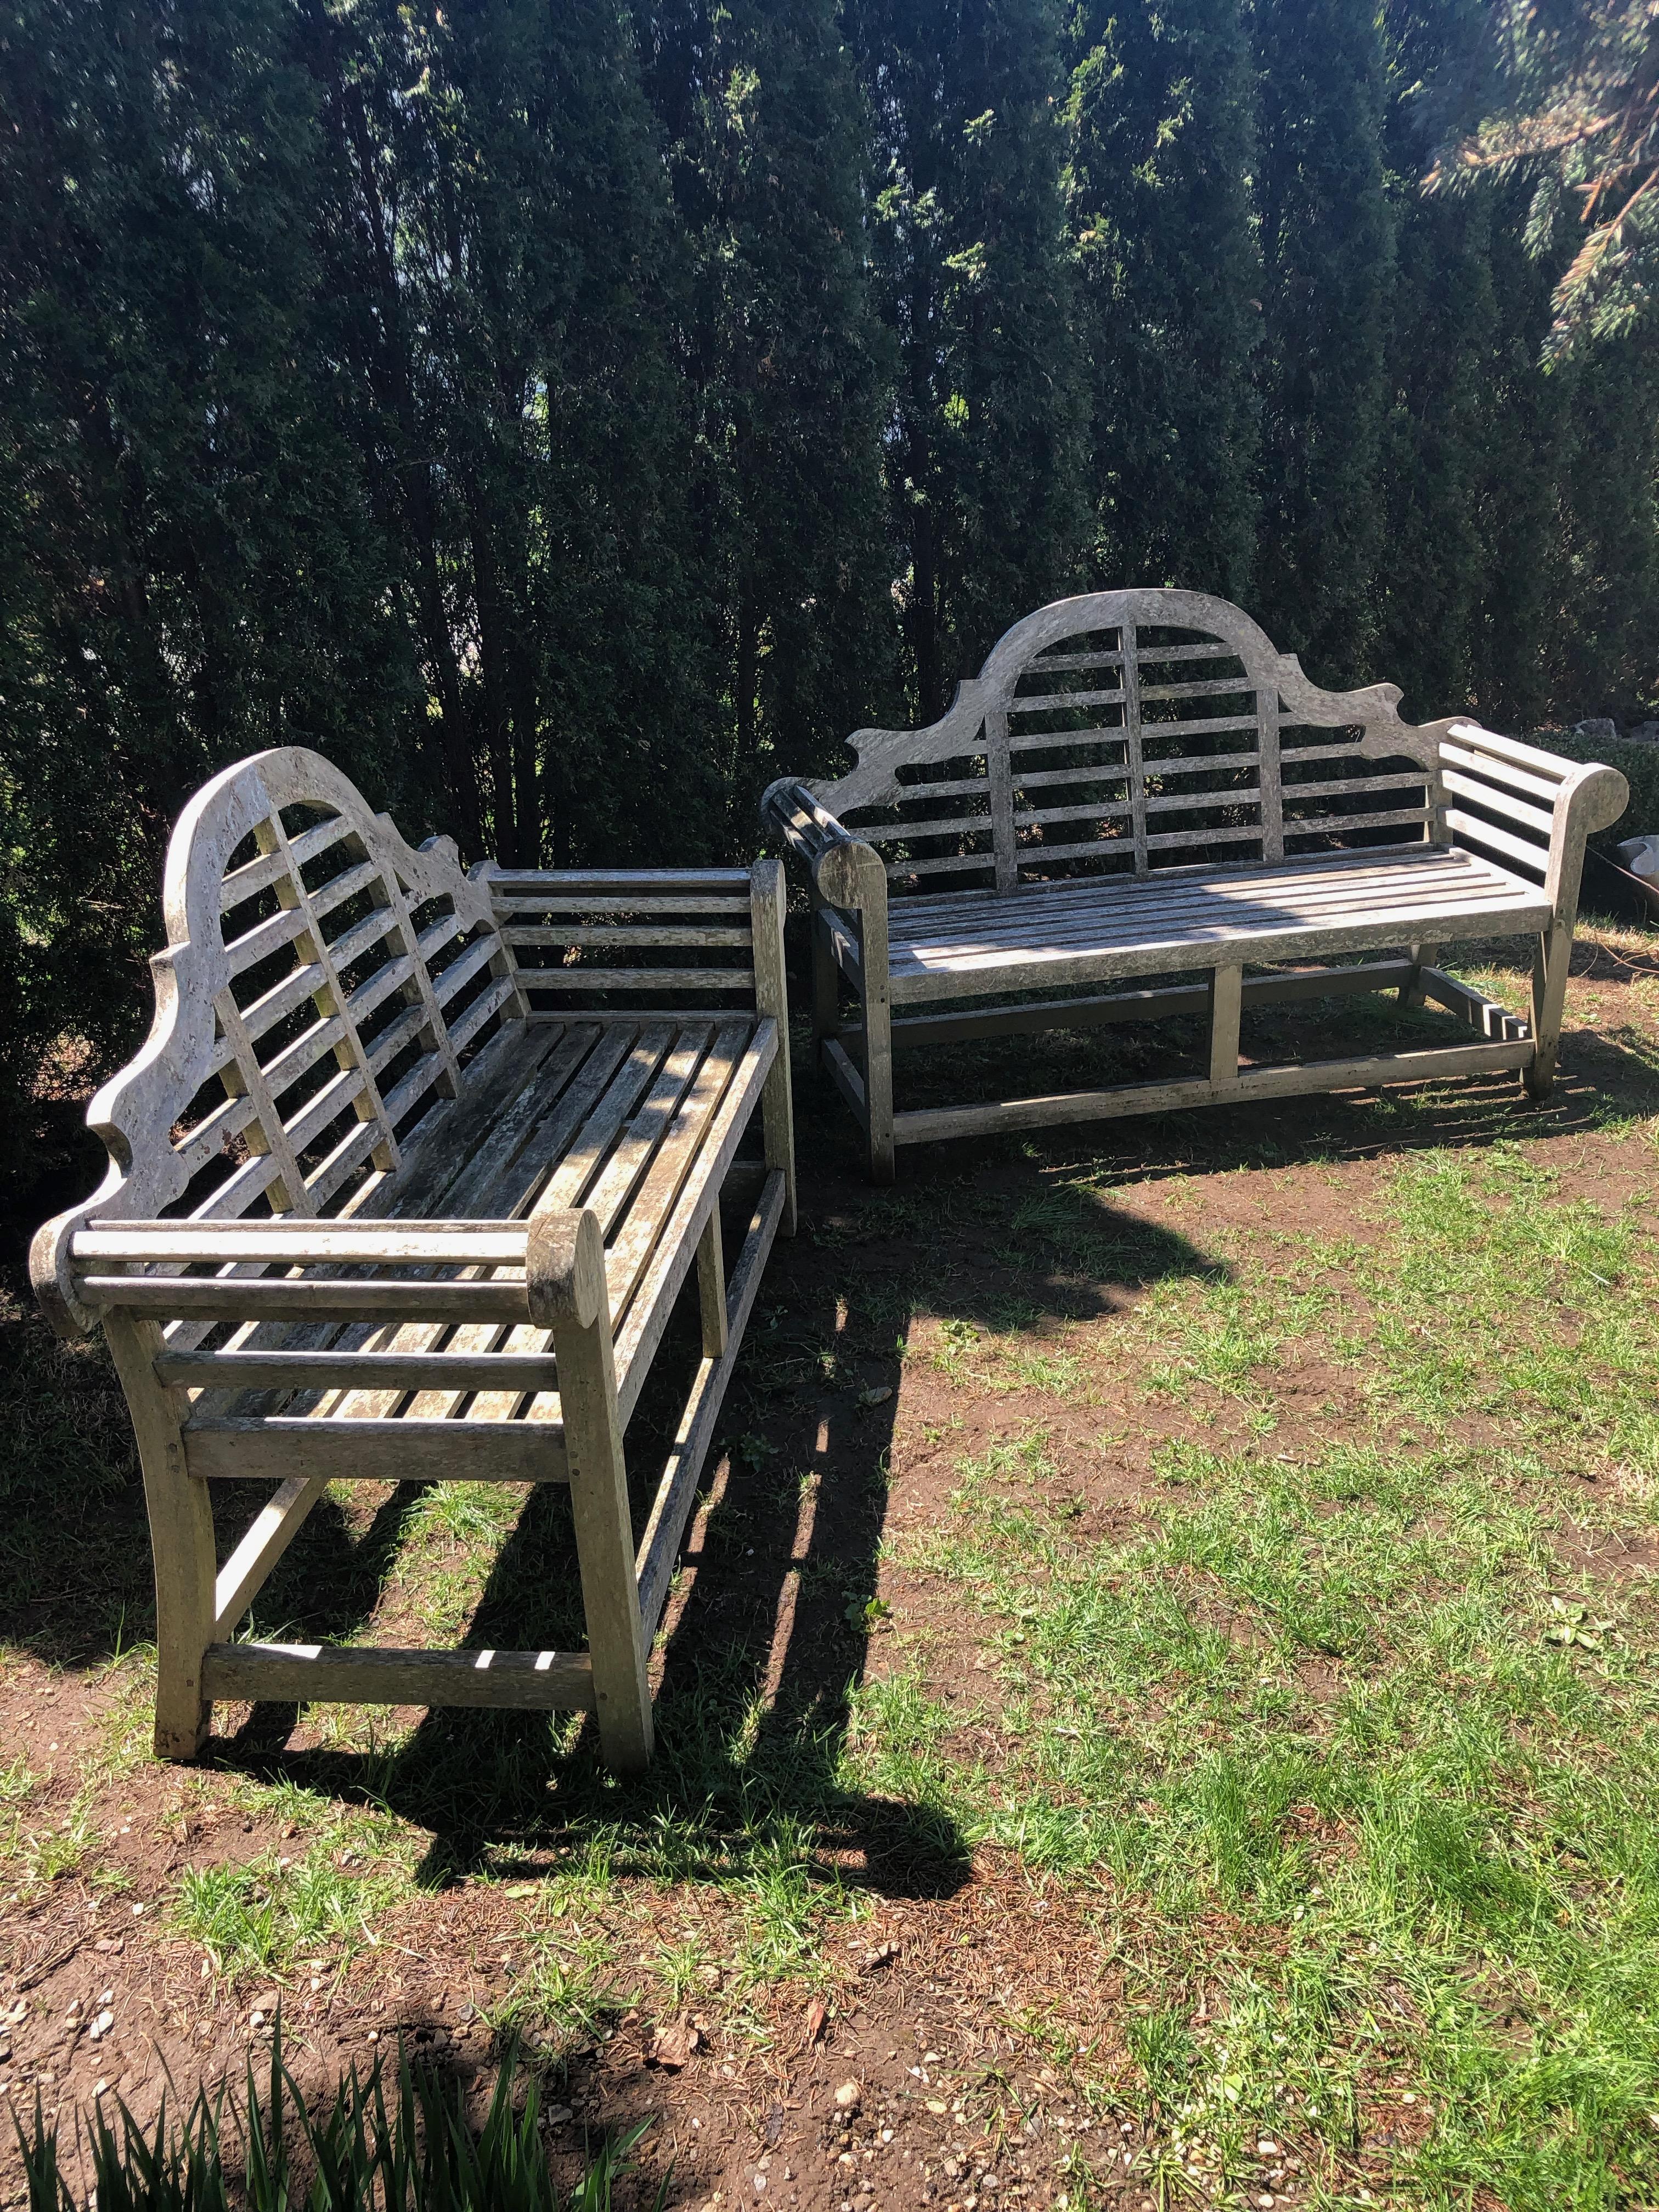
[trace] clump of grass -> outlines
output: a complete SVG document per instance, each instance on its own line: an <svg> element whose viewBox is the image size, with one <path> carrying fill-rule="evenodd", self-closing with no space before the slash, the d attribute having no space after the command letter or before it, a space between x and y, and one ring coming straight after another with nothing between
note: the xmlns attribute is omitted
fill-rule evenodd
<svg viewBox="0 0 1659 2212"><path fill-rule="evenodd" d="M562 2056L596 2041L606 2021L625 2008L623 1994L615 1985L609 1970L610 1948L602 1936L571 1938L555 1930L532 1933L512 1976L508 1991L500 2004L483 2009L485 2023L498 2033L521 2038L544 2059Z"/></svg>
<svg viewBox="0 0 1659 2212"><path fill-rule="evenodd" d="M179 1931L201 1943L219 1972L234 1976L280 1967L298 1954L326 1946L345 1948L367 1938L367 1920L391 1895L391 1881L374 1873L351 1874L337 1865L330 1844L324 1841L286 1866L268 1856L244 1865L210 1864L184 1871L171 1912Z"/></svg>
<svg viewBox="0 0 1659 2212"><path fill-rule="evenodd" d="M164 2100L151 2131L141 2128L124 2102L100 2103L76 2136L100 2212L609 2212L617 2179L627 2171L647 2123L601 2145L568 2196L556 2186L541 2137L538 2087L532 2076L521 2105L515 2105L514 2057L503 2064L481 2129L469 2124L462 2086L412 2069L401 2048L390 2091L381 2061L363 2078L354 2066L321 2118L311 2115L282 2056L280 2033L272 2050L268 2083L262 2087L250 2063L241 2101L227 2117L224 2091L211 2101L200 2092L181 2125L172 2123ZM15 2121L31 2212L80 2212L83 2197L66 2175L58 2121L44 2118L38 2092L32 2127Z"/></svg>
<svg viewBox="0 0 1659 2212"><path fill-rule="evenodd" d="M20 1832L16 1855L21 1858L22 1879L31 1887L45 1887L62 1877L80 1871L97 1838L88 1802L78 1798L69 1814L58 1826Z"/></svg>
<svg viewBox="0 0 1659 2212"><path fill-rule="evenodd" d="M1410 2087L1427 2134L1389 2163L1437 2204L1487 2175L1516 2208L1622 2202L1620 2176L1653 2179L1659 1858L1654 1852L1653 1612L1641 1589L1601 1590L1593 1607L1563 1601L1550 1490L1536 1465L1516 1455L1448 1445L1420 1455L1346 1445L1291 1459L1167 1450L1144 1528L1125 1540L1088 1541L1023 1481L1053 1450L1036 1436L962 1463L952 1519L913 1553L983 1613L1000 1666L1006 1754L975 1789L951 1753L951 1718L915 1682L872 1686L861 1695L849 1755L869 1782L957 1795L977 1836L1012 1846L1055 1876L1133 1898L1148 2007L1127 2039L1146 2100L1181 2144L1235 2184L1250 2176L1255 2135L1304 2134L1340 2156L1370 2131L1364 2115ZM1184 1995L1194 1925L1220 1922L1231 1932L1205 2014Z"/></svg>

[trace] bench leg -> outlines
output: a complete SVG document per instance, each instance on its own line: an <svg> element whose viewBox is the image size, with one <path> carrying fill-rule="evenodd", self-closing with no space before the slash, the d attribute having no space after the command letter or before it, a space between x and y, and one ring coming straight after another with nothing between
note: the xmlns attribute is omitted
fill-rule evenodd
<svg viewBox="0 0 1659 2212"><path fill-rule="evenodd" d="M1210 1005L1211 1024L1209 1080L1218 1090L1238 1084L1243 976L1241 965L1230 965L1212 969L1210 979Z"/></svg>
<svg viewBox="0 0 1659 2212"><path fill-rule="evenodd" d="M1557 925L1540 935L1534 958L1531 994L1531 1019L1534 1049L1533 1057L1522 1077L1528 1094L1540 1103L1550 1096L1555 1076L1572 942L1571 932Z"/></svg>
<svg viewBox="0 0 1659 2212"><path fill-rule="evenodd" d="M722 1232L718 1205L712 1210L698 1243L696 1255L703 1356L716 1358L726 1351L729 1332Z"/></svg>
<svg viewBox="0 0 1659 2212"><path fill-rule="evenodd" d="M1412 966L1410 975L1400 988L1398 1003L1401 1008L1421 1008L1425 1004L1425 994L1422 981L1423 969L1437 965L1438 947L1424 944L1413 944L1407 948Z"/></svg>
<svg viewBox="0 0 1659 2212"><path fill-rule="evenodd" d="M872 1184L890 1186L896 1180L896 1148L894 1120L889 934L884 881L879 875L879 863L873 861L881 895L877 902L862 904L858 912L860 988L864 1050L865 1110L868 1173Z"/></svg>
<svg viewBox="0 0 1659 2212"><path fill-rule="evenodd" d="M156 1596L157 1685L154 1746L159 1757L190 1761L199 1754L209 1734L212 1709L203 1691L204 1654L214 1637L216 1553L212 1512L208 1485L188 1475L174 1395L156 1382L153 1363L163 1347L157 1325L112 1311L105 1318L106 1338L129 1405L138 1444L152 1547Z"/></svg>
<svg viewBox="0 0 1659 2212"><path fill-rule="evenodd" d="M896 1182L896 1164L890 1009L884 988L874 1000L866 999L864 1005L864 1067L868 1174L872 1183L889 1186Z"/></svg>
<svg viewBox="0 0 1659 2212"><path fill-rule="evenodd" d="M653 1750L653 1727L607 1301L601 1297L597 1318L586 1327L574 1318L555 1325L555 1345L578 1556L602 1753L607 1765L617 1772L639 1771L647 1765Z"/></svg>
<svg viewBox="0 0 1659 2212"><path fill-rule="evenodd" d="M798 1225L788 1008L783 933L787 888L781 862L763 859L751 872L751 924L757 1012L776 1018L779 1034L778 1056L767 1077L761 1100L764 1156L768 1168L781 1170L785 1178L785 1204L779 1226L785 1236L793 1236ZM818 933L814 921L813 933L816 986ZM831 963L832 1012L835 985Z"/></svg>
<svg viewBox="0 0 1659 2212"><path fill-rule="evenodd" d="M839 969L827 943L824 931L817 920L821 902L814 894L811 915L811 930L814 1059L821 1073L823 1070L823 1047L825 1042L840 1035L840 988Z"/></svg>

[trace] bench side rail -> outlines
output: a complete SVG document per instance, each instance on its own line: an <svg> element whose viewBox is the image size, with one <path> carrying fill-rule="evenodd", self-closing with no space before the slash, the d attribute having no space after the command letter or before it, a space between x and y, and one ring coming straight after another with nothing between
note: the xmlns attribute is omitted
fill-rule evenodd
<svg viewBox="0 0 1659 2212"><path fill-rule="evenodd" d="M477 872L489 890L501 941L531 1021L633 1021L645 1007L684 1018L701 1012L715 1018L749 1010L777 1024L780 1047L762 1098L766 1164L785 1174L784 1234L793 1235L797 1215L784 934L787 889L781 862L763 858L745 868L532 871L490 866Z"/></svg>
<svg viewBox="0 0 1659 2212"><path fill-rule="evenodd" d="M757 1004L751 873L748 868L530 871L492 866L483 872L501 936L534 1018L633 1017L643 1005L663 1011L705 1007L729 1012Z"/></svg>
<svg viewBox="0 0 1659 2212"><path fill-rule="evenodd" d="M1421 734L1435 742L1443 790L1446 841L1480 854L1542 885L1554 911L1555 927L1571 933L1576 921L1585 846L1589 836L1617 822L1629 800L1626 780L1615 769L1604 764L1579 763L1485 729L1468 718L1452 717L1423 726Z"/></svg>

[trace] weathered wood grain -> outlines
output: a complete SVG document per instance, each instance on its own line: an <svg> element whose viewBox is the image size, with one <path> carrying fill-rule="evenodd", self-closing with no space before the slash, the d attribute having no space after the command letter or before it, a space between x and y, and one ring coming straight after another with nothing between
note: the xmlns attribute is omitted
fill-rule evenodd
<svg viewBox="0 0 1659 2212"><path fill-rule="evenodd" d="M1517 1064L1540 1097L1553 1079L1585 836L1616 818L1626 793L1614 770L1579 766L1456 717L1420 726L1402 721L1395 685L1334 693L1319 688L1238 609L1206 594L1147 589L1089 594L1042 609L1012 626L939 720L924 730L855 732L856 769L830 783L776 783L763 799L763 824L807 866L813 906L814 1028L820 1065L865 1127L872 1178L893 1174L892 1048L1041 1029L1041 1010L980 1003L1042 989L1089 991L1106 1019L1201 1011L1187 988L1131 994L1104 988L1133 979L1209 970L1204 1003L1214 1013L1210 1087L1164 1089L1170 1104L1246 1093L1224 1079L1234 994L1227 973L1355 952L1410 952L1404 977L1389 959L1364 964L1420 1004L1421 946L1495 935L1534 937L1539 945L1528 1041L1513 1016L1501 1036L1486 1008L1451 1002L1493 1043L1532 1048ZM968 1109L901 1119L907 1136L998 1126L994 1114ZM1075 1117L1128 1109L1085 1093L1073 1102ZM848 1029L839 1014L843 981L861 1008ZM1081 1025L1087 1000L1072 1000L1055 1019ZM1346 1060L1324 1070L1331 1087L1352 1079ZM1438 1066L1455 1073L1467 1048L1449 1047ZM1261 1002L1249 977L1239 1002Z"/></svg>
<svg viewBox="0 0 1659 2212"><path fill-rule="evenodd" d="M325 760L289 748L228 769L187 807L170 848L155 1023L147 1048L94 1102L112 1164L100 1191L40 1232L33 1257L37 1294L62 1331L105 1324L141 1443L158 1591L157 1748L188 1759L204 1741L213 1696L592 1709L607 1760L629 1769L649 1757L653 1730L622 1436L682 1283L697 1267L707 1349L664 1480L674 1498L702 1455L770 1242L793 1191L780 870L465 872L445 840L413 852ZM227 1643L331 1480L570 1482L590 1652L433 1652ZM732 1284L725 1282L719 1207L750 1127L758 1125L764 1193ZM268 1481L273 1492L216 1574L210 1484ZM529 1006L597 988L628 993L639 1012ZM581 953L571 968L520 968L518 945Z"/></svg>

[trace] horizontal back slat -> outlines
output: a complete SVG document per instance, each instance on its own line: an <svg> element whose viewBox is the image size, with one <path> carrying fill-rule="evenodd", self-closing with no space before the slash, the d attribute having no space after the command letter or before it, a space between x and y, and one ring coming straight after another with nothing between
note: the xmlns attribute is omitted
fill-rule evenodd
<svg viewBox="0 0 1659 2212"><path fill-rule="evenodd" d="M702 1002L754 1004L755 981L750 878L744 870L675 871L669 884L661 872L556 871L536 875L495 869L488 878L501 936L527 1001L534 1014L636 1007L645 994L665 1007L685 1004L688 994Z"/></svg>
<svg viewBox="0 0 1659 2212"><path fill-rule="evenodd" d="M856 732L857 770L812 790L851 832L877 847L896 886L1012 890L1051 873L1153 872L1255 857L1267 863L1355 844L1443 842L1448 834L1435 738L1400 720L1394 687L1323 692L1238 609L1208 595L1149 589L1090 594L1041 610L1011 629L943 718L925 730ZM1534 775L1524 760L1508 756L1512 774Z"/></svg>

